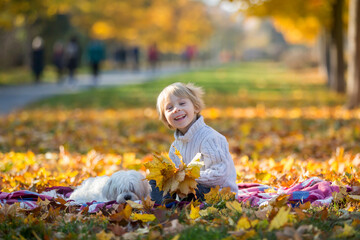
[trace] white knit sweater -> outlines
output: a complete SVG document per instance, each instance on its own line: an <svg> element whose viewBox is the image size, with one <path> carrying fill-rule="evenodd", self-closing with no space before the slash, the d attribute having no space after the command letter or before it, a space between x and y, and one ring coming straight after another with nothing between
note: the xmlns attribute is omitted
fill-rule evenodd
<svg viewBox="0 0 360 240"><path fill-rule="evenodd" d="M204 161L204 165L200 172L200 178L196 179L199 184L209 187L214 187L218 185L222 188L226 187L230 187L232 192L238 193L238 188L236 182L236 172L232 158L229 152L229 147L226 138L212 128L206 125L202 116L201 115L183 136L180 131L176 130L174 134L175 140L172 144L169 151L169 156L176 166L179 166L180 162L179 157L175 153L175 148L181 153L184 163L188 164L194 157L197 153L201 153L201 161Z"/></svg>

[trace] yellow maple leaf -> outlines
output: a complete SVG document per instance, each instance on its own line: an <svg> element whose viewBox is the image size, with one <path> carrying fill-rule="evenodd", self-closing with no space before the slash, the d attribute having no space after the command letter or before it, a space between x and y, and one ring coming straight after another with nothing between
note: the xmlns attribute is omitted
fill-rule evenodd
<svg viewBox="0 0 360 240"><path fill-rule="evenodd" d="M180 234L178 234L174 236L171 240L178 240L180 238Z"/></svg>
<svg viewBox="0 0 360 240"><path fill-rule="evenodd" d="M177 193L181 199L186 196L190 193L195 193L195 189L197 188L197 184L196 180L200 175L200 170L203 165L199 158L193 160L189 165L183 164L182 159L178 169L175 165L171 160L168 155L161 154L163 155L155 155L153 161L145 163L145 167L149 170L149 174L147 176L147 180L155 180L157 185L160 190L164 191L164 196L168 193L172 194ZM176 149L176 153L181 160L182 158L180 154ZM200 155L196 155L197 158Z"/></svg>
<svg viewBox="0 0 360 240"><path fill-rule="evenodd" d="M231 201L226 202L226 207L231 210L234 211L241 213L242 212L242 208L240 203L237 201Z"/></svg>
<svg viewBox="0 0 360 240"><path fill-rule="evenodd" d="M180 183L179 184L177 194L178 194L180 198L184 197L188 194L191 193L195 193L195 189L197 188L197 183L194 178L186 177L185 177L184 181Z"/></svg>
<svg viewBox="0 0 360 240"><path fill-rule="evenodd" d="M221 191L219 186L214 187L216 188L211 188L209 193L208 193L204 195L205 199L205 201L211 205L223 200L226 201L230 201L235 200L235 193L231 192L231 189L228 187L222 188Z"/></svg>
<svg viewBox="0 0 360 240"><path fill-rule="evenodd" d="M96 238L100 240L110 240L114 237L116 236L111 232L107 233L103 230L102 231L96 234Z"/></svg>
<svg viewBox="0 0 360 240"><path fill-rule="evenodd" d="M188 165L188 171L190 171L189 175L190 174L195 177L197 178L200 177L200 172L201 166L202 168L204 164L201 160L201 153L197 153L190 163Z"/></svg>
<svg viewBox="0 0 360 240"><path fill-rule="evenodd" d="M209 204L213 204L219 201L220 201L220 196L219 191L220 187L218 186L214 187L216 188L211 188L209 192L206 194L204 194L205 201Z"/></svg>
<svg viewBox="0 0 360 240"><path fill-rule="evenodd" d="M224 187L226 188L222 188L220 192L220 195L221 199L222 199L226 201L230 201L235 199L235 193L232 192L230 188L231 187Z"/></svg>
<svg viewBox="0 0 360 240"><path fill-rule="evenodd" d="M190 217L189 215L190 219L194 220L200 217L200 212L199 214L200 208L200 206L194 207L192 203L191 206Z"/></svg>
<svg viewBox="0 0 360 240"><path fill-rule="evenodd" d="M208 207L205 209L199 211L200 216L205 217L211 214L213 214L218 213L218 209L214 207L210 206L211 207Z"/></svg>
<svg viewBox="0 0 360 240"><path fill-rule="evenodd" d="M129 219L131 215L132 211L132 207L128 204L129 205L126 205L124 209L123 209L121 213L122 213L125 218L125 219Z"/></svg>
<svg viewBox="0 0 360 240"><path fill-rule="evenodd" d="M251 224L248 218L244 216L240 218L237 223L237 227L236 225L237 230L246 230L250 228L251 228Z"/></svg>
<svg viewBox="0 0 360 240"><path fill-rule="evenodd" d="M265 172L259 172L261 173L256 173L255 175L256 179L257 179L264 182L268 182L272 177L273 176L269 173Z"/></svg>
<svg viewBox="0 0 360 240"><path fill-rule="evenodd" d="M150 180L155 180L157 185L158 186L160 190L163 190L164 184L164 182L166 182L173 176L176 171L176 167L174 163L167 157L169 156L155 154L153 160L148 162L144 164L145 168L149 169L149 174L147 175L147 179Z"/></svg>
<svg viewBox="0 0 360 240"><path fill-rule="evenodd" d="M142 209L145 207L143 205L130 200L125 201L134 209Z"/></svg>
<svg viewBox="0 0 360 240"><path fill-rule="evenodd" d="M154 214L144 214L134 213L131 215L131 219L134 220L139 220L143 222L148 222L156 220L156 218Z"/></svg>
<svg viewBox="0 0 360 240"><path fill-rule="evenodd" d="M343 231L341 233L337 234L336 238L337 237L340 238L344 238L353 236L356 232L354 228L351 226L345 223L344 226Z"/></svg>
<svg viewBox="0 0 360 240"><path fill-rule="evenodd" d="M282 206L276 215L272 220L270 223L269 228L270 231L274 229L278 229L283 226L287 223L290 210L291 209L286 207L286 206Z"/></svg>

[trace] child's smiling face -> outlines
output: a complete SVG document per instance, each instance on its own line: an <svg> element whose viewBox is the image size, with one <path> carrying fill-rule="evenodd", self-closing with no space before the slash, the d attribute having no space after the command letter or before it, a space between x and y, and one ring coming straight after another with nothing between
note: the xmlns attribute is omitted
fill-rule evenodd
<svg viewBox="0 0 360 240"><path fill-rule="evenodd" d="M165 108L164 109L165 113L165 117L168 123L174 128L179 130L183 134L185 134L193 123L196 121L196 116L199 111L195 108L191 100L185 97L178 97L174 95L170 95L164 103Z"/></svg>

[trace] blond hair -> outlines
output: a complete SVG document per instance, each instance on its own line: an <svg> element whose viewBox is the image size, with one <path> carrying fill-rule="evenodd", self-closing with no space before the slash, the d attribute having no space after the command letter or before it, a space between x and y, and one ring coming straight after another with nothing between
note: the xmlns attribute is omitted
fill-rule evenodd
<svg viewBox="0 0 360 240"><path fill-rule="evenodd" d="M194 106L194 108L198 111L197 115L199 116L201 111L205 106L202 98L204 93L203 89L200 87L195 86L194 84L190 83L185 84L180 82L176 82L164 88L159 95L157 99L157 110L159 115L159 119L166 125L171 129L172 128L168 122L167 121L165 115L165 101L172 95L177 96L175 97L187 98L191 101Z"/></svg>

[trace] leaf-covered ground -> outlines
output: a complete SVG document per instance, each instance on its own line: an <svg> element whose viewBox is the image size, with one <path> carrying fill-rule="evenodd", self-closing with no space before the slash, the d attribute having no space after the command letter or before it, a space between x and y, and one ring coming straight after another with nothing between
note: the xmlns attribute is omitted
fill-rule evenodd
<svg viewBox="0 0 360 240"><path fill-rule="evenodd" d="M209 199L207 205L192 204L171 209L154 208L149 200L140 206L135 204L116 205L112 208L93 214L70 207L63 200L39 201L39 207L31 211L21 208L18 204L0 206L0 239L116 239L121 237L128 239L276 239L332 239L343 238L356 239L360 237L360 184L359 180L360 160L360 109L348 111L342 108L344 97L328 92L316 70L292 72L278 65L267 63L250 63L188 73L139 85L108 89L95 89L84 93L51 98L31 106L27 109L0 118L0 153L1 191L11 192L23 189L39 192L50 186L75 186L91 176L109 175L120 169L136 169L145 172L144 163L152 160L153 152L166 152L173 138L172 133L158 120L154 107L157 95L165 85L175 81L194 82L204 87L207 93L205 100L208 107L203 113L206 122L227 137L237 170L239 183L257 182L277 187L287 187L311 177L316 176L340 186L341 192L335 195L333 203L327 206L312 206L306 203L296 207L287 204L286 196L275 199L266 207L259 208L232 201L225 196ZM351 187L351 191L345 192L346 186Z"/></svg>

